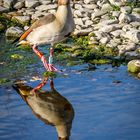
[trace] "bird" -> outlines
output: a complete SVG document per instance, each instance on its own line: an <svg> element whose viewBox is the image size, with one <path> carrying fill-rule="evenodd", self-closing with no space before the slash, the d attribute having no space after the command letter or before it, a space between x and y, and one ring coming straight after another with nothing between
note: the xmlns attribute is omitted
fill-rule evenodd
<svg viewBox="0 0 140 140"><path fill-rule="evenodd" d="M32 48L36 55L40 58L43 63L43 64L47 71L57 71L57 70L53 65L53 46L57 43L61 42L62 41L70 35L73 31L75 27L75 25L72 13L70 2L70 0L58 0L57 5L58 3L57 9L55 14L50 13L34 22L19 38L17 46L21 45L25 45L29 44L33 47ZM42 45L46 44L45 45L47 44L51 45L50 50L49 62L47 62L47 61L43 54L38 50L38 46Z"/></svg>
<svg viewBox="0 0 140 140"><path fill-rule="evenodd" d="M51 90L49 91L40 90L36 89L35 92L37 94L30 94L30 93L34 88L31 87L22 83L18 83L18 82L13 85L13 88L19 93L22 98L31 109L36 117L44 122L49 125L51 125L55 127L58 135L58 140L69 140L70 136L71 126L72 128L72 123L74 116L74 110L72 104L57 91L56 90L54 87L53 80L50 81Z"/></svg>

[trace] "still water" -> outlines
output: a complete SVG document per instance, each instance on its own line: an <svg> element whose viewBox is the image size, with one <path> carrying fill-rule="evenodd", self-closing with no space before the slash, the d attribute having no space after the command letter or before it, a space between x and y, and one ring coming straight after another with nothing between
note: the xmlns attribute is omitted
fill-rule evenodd
<svg viewBox="0 0 140 140"><path fill-rule="evenodd" d="M140 140L140 80L133 77L128 73L125 66L121 66L117 68L112 68L110 65L98 66L96 70L89 70L86 64L84 65L70 67L66 69L67 77L58 77L54 79L55 89L72 104L75 114L74 119L72 123L71 135L70 140ZM47 125L36 117L32 112L32 111L22 99L18 93L12 88L9 84L8 86L0 86L0 140L57 140L57 134L55 128L49 125ZM41 81L32 81L28 79L26 84L35 87ZM42 88L45 90L50 89L49 82Z"/></svg>

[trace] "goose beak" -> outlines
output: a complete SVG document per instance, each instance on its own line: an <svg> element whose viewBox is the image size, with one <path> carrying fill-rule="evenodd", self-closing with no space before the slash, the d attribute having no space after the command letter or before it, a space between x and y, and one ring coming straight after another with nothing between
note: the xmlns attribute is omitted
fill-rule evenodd
<svg viewBox="0 0 140 140"><path fill-rule="evenodd" d="M16 44L16 47L28 45L30 45L29 42L28 42L24 40L20 41L20 42Z"/></svg>

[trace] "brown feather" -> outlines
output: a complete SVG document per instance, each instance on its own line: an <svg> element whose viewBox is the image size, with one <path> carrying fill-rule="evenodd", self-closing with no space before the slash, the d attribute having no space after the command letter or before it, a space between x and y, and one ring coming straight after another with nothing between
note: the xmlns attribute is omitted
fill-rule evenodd
<svg viewBox="0 0 140 140"><path fill-rule="evenodd" d="M21 36L19 40L20 41L26 38L32 30L46 24L48 24L55 20L55 16L53 14L49 14L45 16L34 22L29 29L26 30Z"/></svg>

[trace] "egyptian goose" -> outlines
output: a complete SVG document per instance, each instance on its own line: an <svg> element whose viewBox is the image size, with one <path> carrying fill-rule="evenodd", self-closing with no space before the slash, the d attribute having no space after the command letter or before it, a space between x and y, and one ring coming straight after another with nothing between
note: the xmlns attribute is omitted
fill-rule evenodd
<svg viewBox="0 0 140 140"><path fill-rule="evenodd" d="M45 67L48 71L57 71L57 70L53 65L53 48L52 48L54 44L59 42L63 40L70 35L70 34L74 29L74 22L70 5L70 0L58 0L58 6L57 10L55 14L48 14L48 15L41 18L32 24L31 27L22 34L17 45L21 45L28 44L32 45L32 48L36 55L40 58L43 63ZM38 45L42 45L43 44L51 44L50 53L49 62L48 64L42 53L37 49Z"/></svg>
<svg viewBox="0 0 140 140"><path fill-rule="evenodd" d="M33 88L22 83L17 83L13 85L13 88L19 93L22 98L32 110L35 116L47 124L52 125L55 127L58 135L58 140L69 140L71 127L72 125L72 121L74 117L74 111L72 106L68 100L61 95L55 90L53 85L53 81L51 81L51 89L50 91L36 90L35 92L36 94L31 95L30 93L33 89Z"/></svg>

